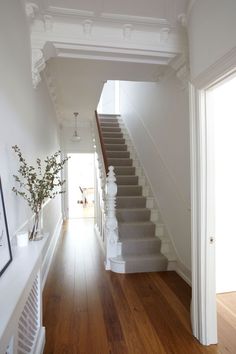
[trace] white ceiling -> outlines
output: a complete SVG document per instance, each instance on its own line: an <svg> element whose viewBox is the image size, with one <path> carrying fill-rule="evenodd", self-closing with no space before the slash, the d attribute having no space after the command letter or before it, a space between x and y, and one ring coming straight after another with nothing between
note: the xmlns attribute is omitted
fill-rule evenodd
<svg viewBox="0 0 236 354"><path fill-rule="evenodd" d="M46 71L48 76L53 78L57 99L58 110L62 113L62 118L65 124L69 124L73 116L73 112L76 111L80 112L80 116L90 120L97 106L104 83L108 80L144 81L157 81L162 72L165 67L160 66L134 63L118 62L95 60L55 58L48 62Z"/></svg>

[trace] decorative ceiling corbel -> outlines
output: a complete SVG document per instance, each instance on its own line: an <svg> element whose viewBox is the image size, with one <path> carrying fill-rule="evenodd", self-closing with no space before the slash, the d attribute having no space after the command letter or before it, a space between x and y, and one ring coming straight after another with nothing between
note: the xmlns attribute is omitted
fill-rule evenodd
<svg viewBox="0 0 236 354"><path fill-rule="evenodd" d="M185 54L181 54L170 62L170 65L172 69L174 69L176 77L179 79L180 83L182 89L185 89L187 87L190 77L189 61L187 55Z"/></svg>
<svg viewBox="0 0 236 354"><path fill-rule="evenodd" d="M34 20L36 16L39 11L39 9L38 5L33 2L26 2L25 7L25 11L27 16L30 20Z"/></svg>
<svg viewBox="0 0 236 354"><path fill-rule="evenodd" d="M37 88L38 84L40 83L41 79L40 73L46 66L44 55L42 50L40 49L32 49L32 77L33 87L36 88Z"/></svg>
<svg viewBox="0 0 236 354"><path fill-rule="evenodd" d="M125 40L129 41L131 38L133 30L134 29L132 24L125 24L123 27L123 36L124 40Z"/></svg>

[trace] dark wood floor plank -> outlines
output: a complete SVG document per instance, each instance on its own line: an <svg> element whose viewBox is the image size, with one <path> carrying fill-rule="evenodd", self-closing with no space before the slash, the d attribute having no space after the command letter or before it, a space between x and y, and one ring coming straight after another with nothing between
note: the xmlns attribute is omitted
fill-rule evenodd
<svg viewBox="0 0 236 354"><path fill-rule="evenodd" d="M46 342L44 354L191 354L206 353L217 354L236 353L234 339L234 318L228 319L221 308L221 325L220 329L225 341L216 346L203 347L194 338L191 333L189 308L190 310L190 287L174 272L134 274L115 274L104 270L104 258L94 234L92 220L72 220L64 225L62 233L43 294L43 322L46 327ZM234 303L234 299L228 297L227 301L221 307Z"/></svg>

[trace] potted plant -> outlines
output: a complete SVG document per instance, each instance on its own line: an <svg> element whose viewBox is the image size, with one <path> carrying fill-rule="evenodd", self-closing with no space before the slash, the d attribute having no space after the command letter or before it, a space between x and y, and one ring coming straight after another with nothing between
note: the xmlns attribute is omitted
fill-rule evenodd
<svg viewBox="0 0 236 354"><path fill-rule="evenodd" d="M14 186L12 189L15 194L24 198L34 214L34 220L32 228L29 234L29 240L36 240L40 233L40 222L43 203L49 198L54 199L56 195L66 192L60 189L64 184L66 180L61 180L60 172L69 158L60 158L62 151L58 151L51 156L42 161L39 157L36 161L36 166L29 165L24 158L20 149L16 144L12 148L18 156L19 162L19 167L18 171L19 175L13 175L14 178L19 187L18 188Z"/></svg>

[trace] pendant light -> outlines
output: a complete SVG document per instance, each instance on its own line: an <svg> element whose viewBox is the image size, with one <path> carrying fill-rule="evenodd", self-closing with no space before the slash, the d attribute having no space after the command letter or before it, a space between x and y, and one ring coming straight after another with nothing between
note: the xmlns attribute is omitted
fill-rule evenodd
<svg viewBox="0 0 236 354"><path fill-rule="evenodd" d="M79 142L81 138L80 137L78 133L78 112L74 112L73 115L74 115L75 123L74 131L73 135L71 139L74 142Z"/></svg>

